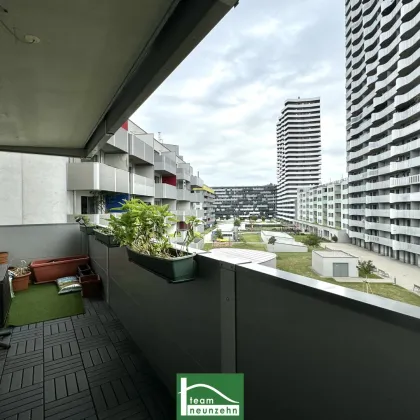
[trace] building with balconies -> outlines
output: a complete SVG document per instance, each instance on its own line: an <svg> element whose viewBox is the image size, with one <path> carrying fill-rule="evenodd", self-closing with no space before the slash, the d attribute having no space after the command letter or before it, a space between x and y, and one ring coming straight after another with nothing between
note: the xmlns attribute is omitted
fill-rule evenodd
<svg viewBox="0 0 420 420"><path fill-rule="evenodd" d="M417 232L420 227L420 108L418 103L420 66L420 34L418 30L420 19L420 1L374 1L346 0L346 52L347 156L349 188L349 235L353 244L410 264L420 265L420 255L417 251L420 241L420 237Z"/></svg>
<svg viewBox="0 0 420 420"><path fill-rule="evenodd" d="M320 98L304 99L299 98L286 101L280 117L277 122L277 177L278 181L277 204L277 217L289 221L293 221L295 217L295 203L298 187L304 186L319 185L321 178L321 134L320 111Z"/></svg>
<svg viewBox="0 0 420 420"><path fill-rule="evenodd" d="M295 224L303 231L310 232L322 237L329 239L336 235L340 242L348 242L349 240L347 233L348 225L348 179L344 179L320 185L309 187L305 186L299 187L297 191Z"/></svg>
<svg viewBox="0 0 420 420"><path fill-rule="evenodd" d="M258 217L272 218L276 216L276 196L277 192L276 185L272 184L261 186L254 186L214 187L216 198L214 203L216 208L216 218L247 217L254 215Z"/></svg>

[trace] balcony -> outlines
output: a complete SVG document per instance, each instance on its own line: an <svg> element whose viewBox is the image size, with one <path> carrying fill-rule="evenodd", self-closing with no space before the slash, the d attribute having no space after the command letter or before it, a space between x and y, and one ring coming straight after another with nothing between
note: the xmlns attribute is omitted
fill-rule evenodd
<svg viewBox="0 0 420 420"><path fill-rule="evenodd" d="M103 149L106 153L106 151L122 152L128 153L128 132L124 129L120 128L108 141Z"/></svg>
<svg viewBox="0 0 420 420"><path fill-rule="evenodd" d="M131 194L141 196L146 196L155 197L155 184L153 179L148 178L132 173L131 174L131 183L132 189Z"/></svg>
<svg viewBox="0 0 420 420"><path fill-rule="evenodd" d="M390 209L372 209L366 208L365 210L365 214L367 217L371 216L378 217L382 217L389 218L390 216Z"/></svg>
<svg viewBox="0 0 420 420"><path fill-rule="evenodd" d="M355 182L360 181L366 178L367 177L367 173L366 171L355 175L349 175L348 178L349 182Z"/></svg>
<svg viewBox="0 0 420 420"><path fill-rule="evenodd" d="M198 176L191 175L191 180L190 178L191 186L194 187L199 187L199 188L203 187L204 183L204 181Z"/></svg>
<svg viewBox="0 0 420 420"><path fill-rule="evenodd" d="M350 216L355 215L365 216L365 209L358 209L348 208L348 213Z"/></svg>
<svg viewBox="0 0 420 420"><path fill-rule="evenodd" d="M348 225L350 226L354 226L364 228L365 226L365 221L363 220L356 220L348 219Z"/></svg>
<svg viewBox="0 0 420 420"><path fill-rule="evenodd" d="M374 196L366 196L366 204L377 203L386 203L390 202L389 199L390 201L389 195L376 195Z"/></svg>
<svg viewBox="0 0 420 420"><path fill-rule="evenodd" d="M186 189L182 189L178 188L176 192L176 199L179 201L191 201L192 195L191 191Z"/></svg>
<svg viewBox="0 0 420 420"><path fill-rule="evenodd" d="M202 203L205 201L204 192L202 191L192 191L191 194L191 200L189 201L196 203Z"/></svg>
<svg viewBox="0 0 420 420"><path fill-rule="evenodd" d="M356 238L364 240L365 238L365 234L360 232L349 230L348 233L349 237L352 238Z"/></svg>
<svg viewBox="0 0 420 420"><path fill-rule="evenodd" d="M133 159L134 163L141 164L154 164L154 139L153 134L146 134L142 135L138 134L133 134L129 136L129 154Z"/></svg>
<svg viewBox="0 0 420 420"><path fill-rule="evenodd" d="M401 234L411 236L415 236L420 237L420 228L418 227L404 226L393 224L391 224L391 234L395 235L397 234Z"/></svg>
<svg viewBox="0 0 420 420"><path fill-rule="evenodd" d="M420 116L420 103L416 103L408 109L403 111L397 112L396 111L393 115L394 125L401 124L399 123L404 124L408 119L412 119L417 118Z"/></svg>
<svg viewBox="0 0 420 420"><path fill-rule="evenodd" d="M163 154L155 156L154 169L155 171L163 174L164 175L169 176L176 175L177 173L177 169L176 164L174 159L170 157Z"/></svg>
<svg viewBox="0 0 420 420"><path fill-rule="evenodd" d="M417 254L420 254L420 245L394 240L392 242L392 247L394 250L398 250L410 252Z"/></svg>
<svg viewBox="0 0 420 420"><path fill-rule="evenodd" d="M410 219L420 219L420 210L402 210L390 209L390 215L391 219L405 218Z"/></svg>
<svg viewBox="0 0 420 420"><path fill-rule="evenodd" d="M389 189L390 187L390 180L385 180L387 181L371 182L367 182L366 185L366 191L384 189Z"/></svg>
<svg viewBox="0 0 420 420"><path fill-rule="evenodd" d="M201 209L196 210L194 209L190 209L188 210L175 210L171 211L177 218L177 219L181 221L185 221L187 217L193 216L198 218L200 219L204 218L204 210L199 210Z"/></svg>
<svg viewBox="0 0 420 420"><path fill-rule="evenodd" d="M392 240L387 238L370 235L365 234L365 242L369 243L369 242L387 246L392 246Z"/></svg>
<svg viewBox="0 0 420 420"><path fill-rule="evenodd" d="M155 183L155 198L160 199L165 199L176 200L177 198L177 188L174 186L168 184L162 183Z"/></svg>
<svg viewBox="0 0 420 420"><path fill-rule="evenodd" d="M390 186L393 187L403 186L407 185L418 184L420 183L420 175L414 175L410 176L397 178L391 178L390 182Z"/></svg>
<svg viewBox="0 0 420 420"><path fill-rule="evenodd" d="M366 188L365 184L361 185L359 185L355 186L349 185L348 190L349 193L356 193L363 192L367 189Z"/></svg>
<svg viewBox="0 0 420 420"><path fill-rule="evenodd" d="M351 204L365 204L366 200L366 197L364 196L362 197L351 197Z"/></svg>
<svg viewBox="0 0 420 420"><path fill-rule="evenodd" d="M121 169L114 168L103 163L93 162L82 162L78 163L67 163L67 190L100 191L104 191L126 193L130 193L129 180L129 172Z"/></svg>
<svg viewBox="0 0 420 420"><path fill-rule="evenodd" d="M383 223L365 222L365 229L372 230L377 230L381 231L390 232L390 224Z"/></svg>

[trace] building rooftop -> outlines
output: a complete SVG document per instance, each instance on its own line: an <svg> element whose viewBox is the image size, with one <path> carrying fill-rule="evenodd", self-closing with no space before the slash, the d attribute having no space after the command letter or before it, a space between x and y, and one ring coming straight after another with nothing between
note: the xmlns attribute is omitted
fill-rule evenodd
<svg viewBox="0 0 420 420"><path fill-rule="evenodd" d="M221 258L226 257L231 258L229 257L248 260L248 262L260 264L271 260L276 258L276 254L268 252L242 249L232 248L216 248L211 250L211 253L215 254Z"/></svg>
<svg viewBox="0 0 420 420"><path fill-rule="evenodd" d="M328 258L359 258L343 251L312 251L315 253L323 257Z"/></svg>

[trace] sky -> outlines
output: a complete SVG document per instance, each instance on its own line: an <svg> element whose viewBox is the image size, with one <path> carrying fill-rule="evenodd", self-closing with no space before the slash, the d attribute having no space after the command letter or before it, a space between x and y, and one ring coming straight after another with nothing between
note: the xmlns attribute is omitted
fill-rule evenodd
<svg viewBox="0 0 420 420"><path fill-rule="evenodd" d="M344 0L241 0L229 13L134 114L131 119L148 132L161 133L162 142L180 145L180 152L208 186L259 185L276 182L276 123L286 99L321 96L322 178L323 182L343 178L346 172L345 145L345 63Z"/></svg>

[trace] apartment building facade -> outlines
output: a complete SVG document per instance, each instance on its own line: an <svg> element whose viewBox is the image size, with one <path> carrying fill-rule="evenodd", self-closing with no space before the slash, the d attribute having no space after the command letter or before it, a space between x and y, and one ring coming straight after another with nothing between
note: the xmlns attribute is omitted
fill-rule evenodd
<svg viewBox="0 0 420 420"><path fill-rule="evenodd" d="M119 206L123 199L135 197L152 204L166 204L180 222L171 229L185 229L185 221L188 216L195 216L203 220L208 215L203 204L212 202L211 194L201 194L194 189L203 187L204 182L198 175L194 175L193 167L180 156L179 146L158 142L151 133L147 133L131 121L127 121L92 159L60 158L46 156L0 153L0 170L3 190L20 192L16 200L10 199L10 205L0 210L0 224L66 223L74 220L74 215L87 214L92 222L104 224L114 208ZM25 213L25 209L30 207L30 212ZM13 169L11 165L20 163Z"/></svg>
<svg viewBox="0 0 420 420"><path fill-rule="evenodd" d="M307 187L309 186L299 187L297 193L295 223L302 231L307 231L330 240L335 234L340 242L349 242L347 231L348 227L348 179L344 179L316 186Z"/></svg>
<svg viewBox="0 0 420 420"><path fill-rule="evenodd" d="M295 217L295 203L298 187L321 184L321 132L320 109L320 98L303 99L299 98L287 100L277 122L277 178L278 182L277 203L277 217L289 221L293 221Z"/></svg>
<svg viewBox="0 0 420 420"><path fill-rule="evenodd" d="M215 206L216 218L247 217L254 215L258 217L272 218L276 216L276 198L277 190L276 185L272 184L261 186L237 186L213 187L216 197L214 202Z"/></svg>
<svg viewBox="0 0 420 420"><path fill-rule="evenodd" d="M347 160L349 179L349 235L353 244L410 264L420 265L420 118L419 87L420 1L375 1L347 0L345 8L346 18L346 58Z"/></svg>

